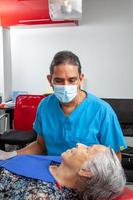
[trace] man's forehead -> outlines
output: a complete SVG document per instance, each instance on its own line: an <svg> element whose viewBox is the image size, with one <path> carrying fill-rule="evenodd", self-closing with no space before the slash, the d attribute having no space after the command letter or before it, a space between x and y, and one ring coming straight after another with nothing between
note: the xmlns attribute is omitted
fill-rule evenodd
<svg viewBox="0 0 133 200"><path fill-rule="evenodd" d="M63 64L59 64L61 65L54 66L53 71L53 73L60 72L65 72L63 71L71 72L69 71L78 72L78 66L77 65Z"/></svg>

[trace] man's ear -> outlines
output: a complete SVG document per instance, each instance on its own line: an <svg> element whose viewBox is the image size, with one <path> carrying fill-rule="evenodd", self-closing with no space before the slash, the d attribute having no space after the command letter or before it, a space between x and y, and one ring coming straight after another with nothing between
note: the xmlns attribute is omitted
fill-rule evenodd
<svg viewBox="0 0 133 200"><path fill-rule="evenodd" d="M80 78L79 76L80 80L80 84L82 84L84 79L84 74L80 74Z"/></svg>
<svg viewBox="0 0 133 200"><path fill-rule="evenodd" d="M51 75L47 75L48 83L49 81L51 87L52 85L51 80L52 82L52 76Z"/></svg>
<svg viewBox="0 0 133 200"><path fill-rule="evenodd" d="M90 171L88 171L85 169L79 169L81 170L77 173L81 176L86 177L91 177L92 176Z"/></svg>

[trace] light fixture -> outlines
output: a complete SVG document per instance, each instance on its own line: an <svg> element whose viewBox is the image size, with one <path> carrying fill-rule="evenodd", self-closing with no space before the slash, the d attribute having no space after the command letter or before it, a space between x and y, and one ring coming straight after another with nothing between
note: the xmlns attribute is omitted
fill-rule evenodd
<svg viewBox="0 0 133 200"><path fill-rule="evenodd" d="M67 14L72 12L72 5L70 0L62 0L61 8L61 12L66 14L67 12Z"/></svg>
<svg viewBox="0 0 133 200"><path fill-rule="evenodd" d="M49 0L49 13L52 21L53 20L79 20L81 18L82 12L82 0Z"/></svg>

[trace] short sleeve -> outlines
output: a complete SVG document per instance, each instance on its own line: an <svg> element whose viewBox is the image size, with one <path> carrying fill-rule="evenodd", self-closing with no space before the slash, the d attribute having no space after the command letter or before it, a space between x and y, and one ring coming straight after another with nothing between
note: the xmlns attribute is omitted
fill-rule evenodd
<svg viewBox="0 0 133 200"><path fill-rule="evenodd" d="M126 148L127 148L127 146L124 138L123 133L120 126L118 119L115 113L111 107L108 107L103 113L101 123L100 131L100 135L99 139L101 144L112 147L116 152L118 152Z"/></svg>
<svg viewBox="0 0 133 200"><path fill-rule="evenodd" d="M36 115L35 120L33 124L33 128L36 132L38 134L41 136L42 136L42 129L41 116L41 106L39 103L39 106L38 106Z"/></svg>

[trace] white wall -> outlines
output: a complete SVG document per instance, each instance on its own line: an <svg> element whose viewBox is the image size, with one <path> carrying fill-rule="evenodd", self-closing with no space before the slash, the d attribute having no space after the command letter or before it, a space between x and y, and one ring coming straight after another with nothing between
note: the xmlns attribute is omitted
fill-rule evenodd
<svg viewBox="0 0 133 200"><path fill-rule="evenodd" d="M133 0L83 0L83 17L79 26L49 27L41 26L43 27L12 28L11 31L11 44L12 62L13 84L13 90L26 90L32 93L43 93L48 91L48 84L46 78L47 73L49 72L48 68L53 57L56 52L62 50L70 50L76 53L80 58L86 78L85 83L85 87L88 91L92 92L101 97L133 98L133 87L132 89L133 81Z"/></svg>
<svg viewBox="0 0 133 200"><path fill-rule="evenodd" d="M3 63L3 31L1 26L0 29L0 96L4 95L3 94L4 88L4 78Z"/></svg>
<svg viewBox="0 0 133 200"><path fill-rule="evenodd" d="M9 100L11 98L12 84L12 79L11 64L11 60L10 39L10 31L8 29L0 27L0 96L2 96L2 100L5 101Z"/></svg>
<svg viewBox="0 0 133 200"><path fill-rule="evenodd" d="M6 28L3 28L3 46L4 58L3 56L4 62L4 89L5 93L4 96L4 100L9 100L11 99L12 87L12 76L11 61L11 54L10 39L10 30Z"/></svg>

